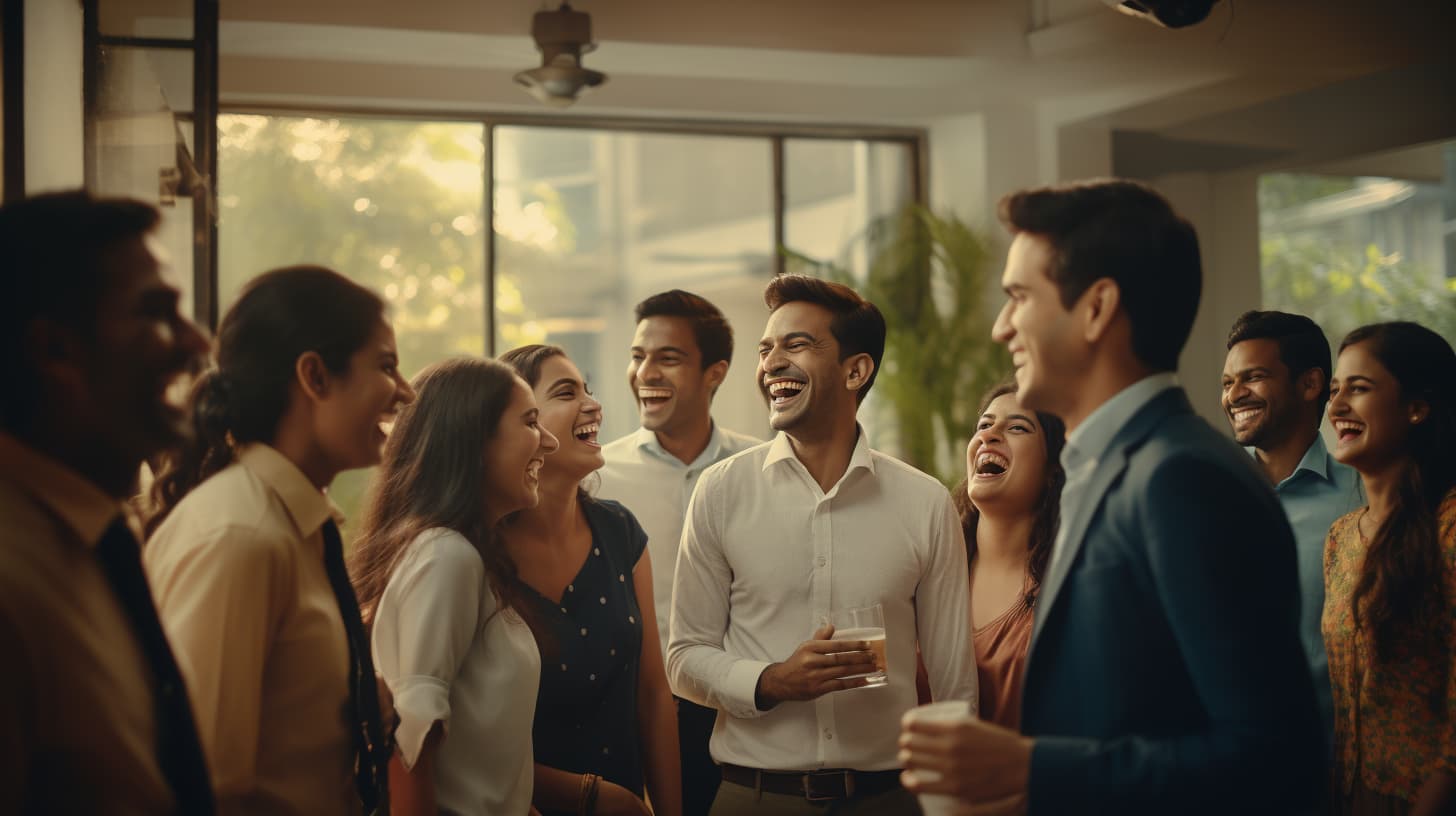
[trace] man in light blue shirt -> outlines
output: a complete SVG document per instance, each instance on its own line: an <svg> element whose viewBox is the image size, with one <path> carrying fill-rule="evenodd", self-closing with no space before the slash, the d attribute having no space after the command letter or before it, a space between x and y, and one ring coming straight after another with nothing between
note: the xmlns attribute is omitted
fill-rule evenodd
<svg viewBox="0 0 1456 816"><path fill-rule="evenodd" d="M719 309L700 296L678 289L645 298L635 309L637 322L627 374L639 411L641 428L604 446L599 497L619 501L635 515L648 536L648 547L654 566L654 603L664 655L668 636L675 565L688 502L703 471L719 461L758 444L760 440L717 426L710 413L713 396L727 374L733 351L733 331ZM719 785L720 772L707 751L717 711L678 698L678 715L685 816L705 815Z"/></svg>
<svg viewBox="0 0 1456 816"><path fill-rule="evenodd" d="M1301 599L1300 618L1301 639L1308 659L1324 721L1326 741L1332 736L1333 706L1321 622L1324 593L1323 560L1326 537L1331 523L1364 502L1356 472L1329 456L1319 430L1328 398L1331 363L1329 343L1318 325L1305 316L1273 311L1253 311L1241 315L1234 323L1227 342L1228 353L1222 376L1222 404L1237 440L1252 455L1277 492L1295 534Z"/></svg>

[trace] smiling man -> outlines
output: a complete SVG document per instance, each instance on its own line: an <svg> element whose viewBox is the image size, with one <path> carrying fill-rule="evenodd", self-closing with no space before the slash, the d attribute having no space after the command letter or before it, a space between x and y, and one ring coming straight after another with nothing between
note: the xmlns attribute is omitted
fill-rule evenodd
<svg viewBox="0 0 1456 816"><path fill-rule="evenodd" d="M846 286L790 274L774 279L764 295L771 314L758 348L757 382L767 401L776 438L707 469L690 503L676 570L668 661L669 677L677 694L722 710L711 740L712 755L723 767L723 781L712 814L918 814L916 803L899 785L896 740L899 717L916 704L916 643L924 656L932 693L937 700L964 699L975 705L976 681L964 539L947 490L931 477L870 448L856 411L873 384L884 351L886 326L879 310ZM878 605L882 609L887 683L865 689L877 662L864 639L837 640L825 621L836 611Z"/></svg>
<svg viewBox="0 0 1456 816"><path fill-rule="evenodd" d="M160 215L148 204L71 192L39 196L0 208L0 368L5 384L0 401L0 602L0 757L0 781L9 813L207 814L213 812L212 794L185 687L165 637L140 562L134 522L125 509L143 460L182 439L188 425L170 387L206 352L207 340L178 310L179 290L165 280L165 259L152 237Z"/></svg>
<svg viewBox="0 0 1456 816"><path fill-rule="evenodd" d="M728 372L733 352L733 330L719 309L704 298L678 289L650 296L635 307L636 326L626 375L638 406L641 428L604 446L599 497L619 501L633 513L646 531L653 567L654 599L662 650L667 651L674 567L688 501L703 471L713 464L757 444L761 441L716 425L711 415L712 399ZM720 771L709 755L708 742L718 711L678 698L678 722L685 815L706 815L719 785Z"/></svg>
<svg viewBox="0 0 1456 816"><path fill-rule="evenodd" d="M1301 603L1301 636L1324 721L1326 741L1332 738L1333 710L1329 675L1321 624L1324 596L1324 549L1330 525L1339 517L1364 503L1357 473L1329 455L1319 430L1329 396L1331 359L1329 343L1318 325L1308 317L1281 312L1252 310L1238 317L1230 331L1222 380L1222 405L1237 441L1254 457L1277 492L1295 534Z"/></svg>
<svg viewBox="0 0 1456 816"><path fill-rule="evenodd" d="M1008 298L992 332L1011 352L1021 405L1063 417L1069 431L1061 459L1066 472L1058 534L1037 602L1023 688L1022 735L986 722L906 724L906 785L918 791L953 794L970 803L1021 803L1033 814L1287 814L1312 804L1323 783L1318 713L1299 637L1295 554L1291 530L1274 495L1244 452L1195 414L1174 373L1197 311L1203 283L1195 230L1157 192L1133 181L1107 180L1014 193L1001 202L1001 218L1013 235L1002 280ZM940 781L922 779L921 768L942 774Z"/></svg>

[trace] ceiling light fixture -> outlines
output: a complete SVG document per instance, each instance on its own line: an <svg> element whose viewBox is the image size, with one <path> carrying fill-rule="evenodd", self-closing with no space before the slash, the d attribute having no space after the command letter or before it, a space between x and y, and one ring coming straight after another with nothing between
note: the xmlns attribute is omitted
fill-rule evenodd
<svg viewBox="0 0 1456 816"><path fill-rule="evenodd" d="M574 11L566 1L556 11L539 11L533 15L532 35L542 55L542 67L520 72L514 76L515 81L540 102L555 107L565 108L574 103L583 91L600 85L606 81L606 74L581 67L581 56L595 49L595 44L591 40L590 14Z"/></svg>

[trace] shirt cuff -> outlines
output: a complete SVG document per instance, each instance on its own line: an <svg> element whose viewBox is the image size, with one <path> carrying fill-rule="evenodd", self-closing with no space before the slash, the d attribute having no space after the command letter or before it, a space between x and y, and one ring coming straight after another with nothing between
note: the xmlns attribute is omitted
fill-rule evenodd
<svg viewBox="0 0 1456 816"><path fill-rule="evenodd" d="M722 684L722 694L725 708L730 715L742 719L756 718L766 713L758 709L756 703L756 691L759 678L763 671L772 664L766 662L743 659L734 662Z"/></svg>
<svg viewBox="0 0 1456 816"><path fill-rule="evenodd" d="M447 731L450 712L449 699L449 686L443 681L433 676L412 676L399 679L397 687L392 689L395 709L400 719L395 737L397 750L406 769L412 769L417 760L425 739L433 725L438 720Z"/></svg>

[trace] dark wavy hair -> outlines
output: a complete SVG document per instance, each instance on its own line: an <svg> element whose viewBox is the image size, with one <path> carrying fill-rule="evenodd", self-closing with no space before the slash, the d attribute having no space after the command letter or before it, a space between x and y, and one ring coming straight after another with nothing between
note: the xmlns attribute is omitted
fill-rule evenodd
<svg viewBox="0 0 1456 816"><path fill-rule="evenodd" d="M298 357L316 351L329 371L339 376L347 372L351 356L363 347L385 316L385 305L377 295L327 267L295 266L269 271L251 281L222 319L215 344L215 365L196 380L188 397L193 438L162 457L161 469L150 491L153 512L145 527L149 536L184 497L201 482L231 464L237 447L250 442L271 442L287 408Z"/></svg>
<svg viewBox="0 0 1456 816"><path fill-rule="evenodd" d="M1398 482L1395 505L1373 536L1351 598L1356 625L1367 627L1373 637L1376 659L1387 664L1399 660L1406 646L1434 650L1439 665L1448 666L1446 635L1452 599L1445 596L1439 576L1445 570L1439 537L1437 513L1445 495L1456 486L1456 353L1440 335L1414 322L1390 322L1357 327L1342 340L1340 350L1362 343L1398 382L1402 401L1426 403L1429 411L1424 421L1411 426L1407 454L1409 461ZM1444 710L1446 683L1435 686L1433 704Z"/></svg>
<svg viewBox="0 0 1456 816"><path fill-rule="evenodd" d="M713 303L698 295L678 288L650 296L636 305L634 312L637 323L651 317L674 317L688 320L700 352L701 368L705 369L721 360L731 362L734 345L733 329L723 314Z"/></svg>
<svg viewBox="0 0 1456 816"><path fill-rule="evenodd" d="M496 536L486 510L489 446L496 436L519 378L511 368L497 361L474 358L455 358L436 363L423 370L412 383L417 398L400 411L385 447L382 462L372 483L361 532L349 557L349 568L365 624L371 623L380 597L411 543L421 533L432 528L445 528L461 534L480 553L491 588L503 606L515 606L516 566Z"/></svg>
<svg viewBox="0 0 1456 816"><path fill-rule="evenodd" d="M1226 346L1230 350L1237 344L1248 340L1269 339L1275 341L1279 348L1280 360L1287 368L1292 382L1311 369L1317 369L1323 374L1323 386L1318 403L1323 406L1328 400L1332 367L1329 343L1321 328L1307 316L1276 311L1250 310L1239 316L1231 327ZM1322 417L1316 420L1317 427Z"/></svg>
<svg viewBox="0 0 1456 816"><path fill-rule="evenodd" d="M1041 492L1034 508L1035 519L1028 542L1028 570L1032 585L1025 598L1026 607L1033 607L1046 571L1059 524L1060 497L1067 478L1059 456L1065 444L1065 425L1061 419L1051 414L1034 412L1040 427L1046 458L1044 479ZM960 518L966 542L968 563L974 560L978 550L976 534L979 511L968 496L969 475L952 488L952 500ZM1004 395L1017 393L1015 380L1006 380L990 389L981 401L977 416L983 414L995 399Z"/></svg>
<svg viewBox="0 0 1456 816"><path fill-rule="evenodd" d="M857 392L857 402L862 403L872 387L880 370L885 348L887 331L886 321L877 306L846 285L800 274L784 274L774 278L765 289L764 301L771 312L790 302L806 302L818 305L831 312L830 331L839 345L841 361L855 354L868 353L873 363L873 368L865 383Z"/></svg>
<svg viewBox="0 0 1456 816"><path fill-rule="evenodd" d="M1202 292L1202 268L1197 236L1192 224L1177 214L1165 198L1146 184L1123 179L1101 179L1011 193L999 202L998 217L1012 232L1036 235L1050 243L1055 255L1047 275L1058 288L1062 306L1068 310L1095 281L1106 278L1115 282L1131 326L1132 351L1139 360L1155 371L1172 371L1191 332Z"/></svg>

